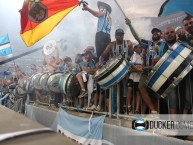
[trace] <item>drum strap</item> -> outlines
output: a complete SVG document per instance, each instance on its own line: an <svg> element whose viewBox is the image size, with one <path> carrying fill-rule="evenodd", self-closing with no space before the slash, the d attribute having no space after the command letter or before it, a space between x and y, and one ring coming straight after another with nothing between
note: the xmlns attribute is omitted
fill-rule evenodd
<svg viewBox="0 0 193 145"><path fill-rule="evenodd" d="M122 46L119 45L118 50L120 55L122 52Z"/></svg>
<svg viewBox="0 0 193 145"><path fill-rule="evenodd" d="M126 41L124 39L123 46L124 44L123 51L124 57L126 58L127 47L126 46Z"/></svg>
<svg viewBox="0 0 193 145"><path fill-rule="evenodd" d="M113 52L113 56L111 57L116 56L116 45L117 45L115 40L114 45Z"/></svg>

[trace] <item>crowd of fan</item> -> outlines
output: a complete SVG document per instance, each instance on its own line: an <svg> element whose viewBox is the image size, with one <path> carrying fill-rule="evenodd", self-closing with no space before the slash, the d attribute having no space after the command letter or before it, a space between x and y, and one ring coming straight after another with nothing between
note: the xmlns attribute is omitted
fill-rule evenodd
<svg viewBox="0 0 193 145"><path fill-rule="evenodd" d="M189 15L183 20L183 27L179 27L175 28L169 27L162 31L157 28L153 28L151 32L152 34L152 40L141 39L137 34L132 26L132 22L128 19L126 19L126 23L129 27L133 35L138 42L139 43L134 43L129 40L124 40L124 31L118 28L115 32L115 41L110 42L100 56L96 56L94 47L90 46L85 49L83 53L76 54L74 64L72 58L65 56L63 58L59 58L59 53L60 49L56 45L56 56L51 56L50 58L42 52L44 58L43 62L43 66L38 67L34 64L31 64L31 75L38 72L44 73L48 71L51 73L57 72L68 73L72 73L74 77L78 80L80 87L80 91L78 96L68 97L62 93L48 92L36 89L33 93L30 94L32 99L37 101L56 104L54 105L58 108L58 103L62 103L64 105L69 105L77 108L100 111L108 111L109 105L109 94L109 90L102 90L95 80L94 80L91 88L87 87L88 80L93 78L93 76L97 70L101 68L110 58L121 54L126 59L130 61L131 67L129 72L125 78L124 81L120 82L121 86L121 109L120 113L128 113L143 114L147 112L147 108L149 108L151 113L156 113L163 110L161 107L165 108L165 105L170 107L168 113L176 114L177 113L190 113L192 108L192 87L192 71L185 77L179 85L180 86L173 89L166 99L163 99L163 104L156 105L159 97L156 93L149 90L145 83L145 82L151 69L142 69L146 66L154 66L162 57L167 51L173 51L171 47L178 41L186 46L188 45L191 50L193 46L193 17ZM16 66L13 71L13 77L11 82L17 81L22 78L29 77ZM1 90L7 86L10 82L5 81L1 81ZM88 99L89 92L88 88L92 90L91 99ZM178 109L180 104L183 104L183 110ZM186 90L177 90L182 87ZM112 90L117 90L114 86ZM53 98L54 101L52 102L50 98Z"/></svg>

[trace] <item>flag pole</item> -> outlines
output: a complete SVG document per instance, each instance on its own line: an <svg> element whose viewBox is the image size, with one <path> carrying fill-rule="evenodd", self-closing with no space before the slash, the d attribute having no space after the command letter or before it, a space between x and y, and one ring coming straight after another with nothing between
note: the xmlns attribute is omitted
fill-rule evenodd
<svg viewBox="0 0 193 145"><path fill-rule="evenodd" d="M114 0L117 5L121 11L122 13L125 17L126 18L128 17L126 15L119 4L116 0Z"/></svg>
<svg viewBox="0 0 193 145"><path fill-rule="evenodd" d="M42 50L42 47L40 47L35 49L34 49L23 53L8 59L1 61L0 60L0 65L4 64L16 59L20 58L24 56L32 53L37 51Z"/></svg>
<svg viewBox="0 0 193 145"><path fill-rule="evenodd" d="M14 67L16 67L16 64L14 58L13 61ZM11 42L10 41L8 33L7 35L9 40L10 46L11 46ZM12 54L13 56L13 52L12 47L11 48Z"/></svg>
<svg viewBox="0 0 193 145"><path fill-rule="evenodd" d="M139 42L142 40L140 38L134 29L131 23L127 26L129 26L132 33L136 36L136 40ZM119 4L116 0L114 0L117 5L121 11L122 13L125 17L126 18L128 17L126 15Z"/></svg>

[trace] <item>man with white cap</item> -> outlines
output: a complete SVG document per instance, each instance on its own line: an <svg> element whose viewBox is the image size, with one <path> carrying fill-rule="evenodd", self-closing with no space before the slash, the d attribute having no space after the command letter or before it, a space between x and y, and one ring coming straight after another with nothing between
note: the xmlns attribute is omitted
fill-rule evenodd
<svg viewBox="0 0 193 145"><path fill-rule="evenodd" d="M98 1L97 4L99 11L96 11L87 6L84 6L83 9L89 12L96 17L98 17L98 23L97 32L95 38L95 44L97 56L99 58L108 44L111 42L110 36L111 26L111 18L110 14L112 10L110 6L104 2Z"/></svg>

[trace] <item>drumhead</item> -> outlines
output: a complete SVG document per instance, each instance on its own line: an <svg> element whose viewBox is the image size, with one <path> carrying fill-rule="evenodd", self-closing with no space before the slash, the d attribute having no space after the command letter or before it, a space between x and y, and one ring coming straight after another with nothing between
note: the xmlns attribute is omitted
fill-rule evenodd
<svg viewBox="0 0 193 145"><path fill-rule="evenodd" d="M27 81L25 81L29 78L27 77L22 77L24 78L20 78L18 81L18 87L22 89L22 90L26 92L26 87Z"/></svg>
<svg viewBox="0 0 193 145"><path fill-rule="evenodd" d="M54 73L50 75L49 75L47 83L48 85L49 90L54 91L52 92L60 93L61 91L60 85L59 84L61 76L62 78L63 72L56 72Z"/></svg>
<svg viewBox="0 0 193 145"><path fill-rule="evenodd" d="M173 88L173 87L178 85L181 80L185 77L192 68L192 66L190 66L191 57L191 53L192 51L179 43L180 42L176 42L172 47L173 50L168 50L158 62L154 67L154 68L150 73L148 77L146 82L147 86L153 90L155 92L163 97L165 97L167 93L169 93Z"/></svg>
<svg viewBox="0 0 193 145"><path fill-rule="evenodd" d="M63 76L62 74L59 84L62 91L66 96L67 93L67 85L69 78L72 74L73 73L65 73Z"/></svg>
<svg viewBox="0 0 193 145"><path fill-rule="evenodd" d="M40 84L40 76L43 74L41 73L37 73L31 76L31 82L34 87L34 88L38 89L42 89L41 85Z"/></svg>
<svg viewBox="0 0 193 145"><path fill-rule="evenodd" d="M34 89L34 87L31 81L32 79L32 77L30 77L26 79L25 88L24 88L27 93L29 93L33 91Z"/></svg>
<svg viewBox="0 0 193 145"><path fill-rule="evenodd" d="M47 42L44 44L43 50L45 55L49 55L54 52L56 44L56 41L55 40L51 40Z"/></svg>
<svg viewBox="0 0 193 145"><path fill-rule="evenodd" d="M61 75L60 83L60 87L64 94L68 96L69 97L75 97L79 95L80 93L81 88L80 87L79 83L76 77L76 75L74 75L71 73L68 73L64 74L62 77Z"/></svg>
<svg viewBox="0 0 193 145"><path fill-rule="evenodd" d="M124 59L122 56L123 55L118 55L120 56L115 56L108 60L107 62L103 67L96 71L96 73L95 73L93 78L96 79L100 78L101 77L111 70L115 65Z"/></svg>
<svg viewBox="0 0 193 145"><path fill-rule="evenodd" d="M47 83L49 75L51 75L51 73L47 72L43 73L40 77L40 84L43 90L49 91L48 84Z"/></svg>
<svg viewBox="0 0 193 145"><path fill-rule="evenodd" d="M26 93L23 89L18 86L17 85L14 91L14 95L17 97L23 97Z"/></svg>
<svg viewBox="0 0 193 145"><path fill-rule="evenodd" d="M103 66L103 67L96 71L94 75L93 76L94 79L97 79L101 76L107 71L105 66Z"/></svg>

